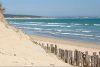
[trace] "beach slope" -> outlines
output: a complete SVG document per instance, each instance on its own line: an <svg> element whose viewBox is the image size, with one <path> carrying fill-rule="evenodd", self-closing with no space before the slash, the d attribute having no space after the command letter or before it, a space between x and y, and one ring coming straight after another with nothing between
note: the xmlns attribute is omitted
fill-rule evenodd
<svg viewBox="0 0 100 67"><path fill-rule="evenodd" d="M6 21L5 21L3 16L1 12L0 13L0 66L70 66L70 65L65 63L57 58L57 57L52 54L50 54L50 55L45 52L45 50L44 50L39 46L33 43L28 35L24 34L22 31L8 25Z"/></svg>

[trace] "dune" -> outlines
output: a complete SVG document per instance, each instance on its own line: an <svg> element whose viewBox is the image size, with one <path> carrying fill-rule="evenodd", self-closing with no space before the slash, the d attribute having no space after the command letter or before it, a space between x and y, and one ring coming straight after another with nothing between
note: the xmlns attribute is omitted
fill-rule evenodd
<svg viewBox="0 0 100 67"><path fill-rule="evenodd" d="M65 63L57 58L55 55L51 54L47 54L44 49L43 49L38 45L34 44L29 36L24 33L20 30L13 27L8 24L4 18L2 13L0 11L0 66L70 66L69 64Z"/></svg>

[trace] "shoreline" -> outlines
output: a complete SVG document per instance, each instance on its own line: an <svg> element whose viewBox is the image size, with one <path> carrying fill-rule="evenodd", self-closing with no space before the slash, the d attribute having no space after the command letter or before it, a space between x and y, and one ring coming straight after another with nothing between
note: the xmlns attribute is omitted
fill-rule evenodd
<svg viewBox="0 0 100 67"><path fill-rule="evenodd" d="M59 48L72 50L73 51L76 49L80 51L84 51L82 52L88 51L91 56L93 52L97 52L97 55L100 50L100 45L94 44L96 43L85 42L81 42L74 40L67 39L67 40L56 38L47 37L43 36L33 35L30 37L32 37L34 41L41 43L48 44L56 44Z"/></svg>
<svg viewBox="0 0 100 67"><path fill-rule="evenodd" d="M4 18L7 19L58 19L56 18Z"/></svg>

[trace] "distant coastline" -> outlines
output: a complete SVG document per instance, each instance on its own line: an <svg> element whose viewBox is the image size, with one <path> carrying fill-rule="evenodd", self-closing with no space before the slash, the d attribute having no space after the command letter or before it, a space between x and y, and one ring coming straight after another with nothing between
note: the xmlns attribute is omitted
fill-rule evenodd
<svg viewBox="0 0 100 67"><path fill-rule="evenodd" d="M58 19L56 18L4 18L7 19Z"/></svg>
<svg viewBox="0 0 100 67"><path fill-rule="evenodd" d="M4 14L4 17L7 19L100 19L100 17L98 16L62 16L64 17L58 16L43 16L31 15L20 15L8 14Z"/></svg>

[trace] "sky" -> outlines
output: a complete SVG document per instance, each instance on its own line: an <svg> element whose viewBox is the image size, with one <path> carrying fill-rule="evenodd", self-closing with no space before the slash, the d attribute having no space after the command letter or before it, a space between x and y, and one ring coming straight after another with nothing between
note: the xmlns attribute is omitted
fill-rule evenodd
<svg viewBox="0 0 100 67"><path fill-rule="evenodd" d="M32 15L47 16L100 16L100 0L0 0L1 4L2 3L6 10L5 13L10 14L23 14Z"/></svg>

